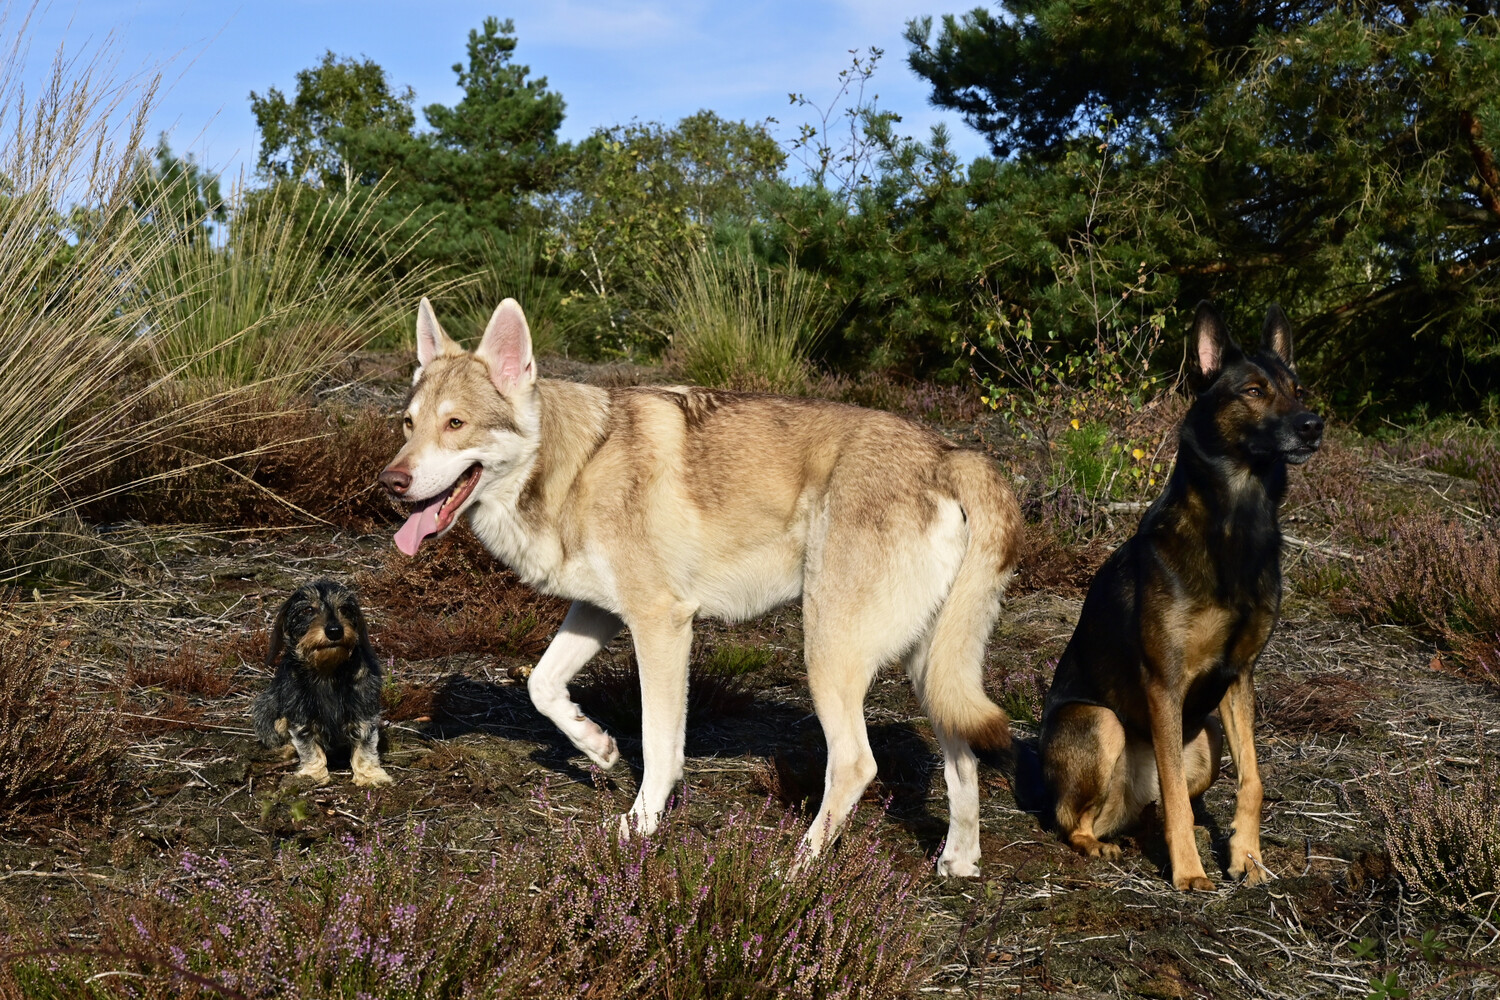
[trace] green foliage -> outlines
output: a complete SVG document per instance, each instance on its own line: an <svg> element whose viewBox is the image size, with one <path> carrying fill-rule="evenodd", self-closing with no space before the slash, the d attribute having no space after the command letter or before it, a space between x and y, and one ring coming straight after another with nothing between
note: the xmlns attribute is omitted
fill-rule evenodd
<svg viewBox="0 0 1500 1000"><path fill-rule="evenodd" d="M1474 407L1500 384L1495 318L1500 304L1500 179L1492 146L1500 125L1500 20L1492 6L1425 3L1386 7L1319 2L1237 5L1013 0L1000 12L945 19L936 39L925 19L909 26L912 67L932 81L935 102L964 112L998 149L1015 154L1007 165L1039 193L1067 173L1095 130L1109 134L1116 166L1086 232L1111 236L1122 253L1144 262L1168 302L1220 298L1244 330L1269 300L1280 300L1299 324L1304 375L1344 404L1403 409L1423 399ZM1025 302L1042 284L1031 280L1010 296Z"/></svg>
<svg viewBox="0 0 1500 1000"><path fill-rule="evenodd" d="M569 160L569 148L556 138L565 108L561 96L548 90L546 78L529 79L530 68L512 61L517 42L512 22L487 17L480 29L468 32L467 62L452 66L464 95L453 108L433 103L422 110L432 130L416 132L411 88L394 89L377 63L327 54L319 66L298 72L295 97L289 100L273 86L264 97L252 92L251 103L261 134L260 173L272 181L300 181L328 195L382 192L368 211L370 222L391 232L386 239L413 244L410 260L469 266L486 255L487 241L521 223L539 220L533 197L552 188Z"/></svg>
<svg viewBox="0 0 1500 1000"><path fill-rule="evenodd" d="M705 110L683 119L671 129L659 123L636 123L599 130L581 145L564 190L551 206L558 222L553 252L581 287L580 297L591 299L602 322L594 332L602 347L619 351L650 350L658 345L657 337L640 311L684 254L706 244L711 227L745 226L756 215L755 192L778 174L785 157L764 125L725 120Z"/></svg>
<svg viewBox="0 0 1500 1000"><path fill-rule="evenodd" d="M218 176L201 169L192 156L180 157L172 152L166 136L162 133L153 157L138 153L136 172L129 198L141 223L169 232L175 241L193 242L210 237L213 223L222 224L228 220L228 205L221 192Z"/></svg>
<svg viewBox="0 0 1500 1000"><path fill-rule="evenodd" d="M340 58L328 50L319 65L297 72L295 96L290 100L274 85L264 95L250 93L251 109L261 136L257 167L262 176L274 182L295 179L325 188L347 190L356 184L367 185L378 180L383 166L367 156L382 132L388 138L409 136L414 124L412 88L392 88L382 67L368 59Z"/></svg>

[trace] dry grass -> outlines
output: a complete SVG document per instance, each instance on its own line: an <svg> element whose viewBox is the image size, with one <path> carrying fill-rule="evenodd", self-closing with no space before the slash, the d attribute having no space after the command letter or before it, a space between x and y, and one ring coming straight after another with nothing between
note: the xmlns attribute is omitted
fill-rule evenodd
<svg viewBox="0 0 1500 1000"><path fill-rule="evenodd" d="M0 819L12 824L22 819L55 821L80 814L96 818L107 808L117 789L115 773L122 751L118 741L118 720L114 713L99 706L80 703L74 691L60 688L49 674L56 660L39 642L0 631Z"/></svg>

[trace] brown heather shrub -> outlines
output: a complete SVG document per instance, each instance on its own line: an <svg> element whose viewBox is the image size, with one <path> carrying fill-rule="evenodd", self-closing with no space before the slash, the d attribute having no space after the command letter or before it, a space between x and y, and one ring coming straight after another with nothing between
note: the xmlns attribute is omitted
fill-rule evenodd
<svg viewBox="0 0 1500 1000"><path fill-rule="evenodd" d="M171 693L213 699L224 697L239 688L235 672L241 661L241 654L233 648L224 649L206 648L190 641L169 655L161 657L132 657L126 668L126 681L131 687L158 688Z"/></svg>
<svg viewBox="0 0 1500 1000"><path fill-rule="evenodd" d="M280 853L267 880L221 858L182 854L176 875L154 892L116 896L99 910L70 915L87 921L87 936L72 936L57 913L46 930L34 930L35 915L14 913L3 967L11 991L37 997L194 998L216 996L327 998L377 996L390 1000L423 997L649 1000L748 997L831 1000L907 997L920 980L925 918L912 875L895 870L889 850L857 822L826 857L794 873L801 825L795 817L771 820L765 809L730 814L721 829L708 834L669 822L658 835L621 842L597 823L580 823L488 853L452 853L421 827ZM15 954L50 947L46 956Z"/></svg>
<svg viewBox="0 0 1500 1000"><path fill-rule="evenodd" d="M1452 909L1487 919L1500 908L1500 887L1500 779L1495 760L1485 753L1475 771L1460 781L1449 781L1429 766L1415 766L1401 775L1386 775L1379 785L1367 789L1371 804L1385 823L1385 845L1396 870L1412 889L1428 894ZM1482 746L1483 732L1475 733Z"/></svg>
<svg viewBox="0 0 1500 1000"><path fill-rule="evenodd" d="M400 521L374 479L404 441L397 421L371 409L325 406L289 409L273 395L249 393L230 399L207 420L195 420L176 435L131 452L115 462L101 467L83 488L95 497L80 508L80 514L97 524L130 519L148 523L216 523L236 526L300 524L319 519L361 531ZM170 393L146 398L137 417L146 420L178 403Z"/></svg>
<svg viewBox="0 0 1500 1000"><path fill-rule="evenodd" d="M1434 513L1412 515L1391 527L1385 547L1369 554L1364 563L1355 565L1350 593L1334 603L1337 610L1351 610L1372 622L1405 625L1422 637L1451 650L1472 673L1492 683L1500 683L1500 537L1493 522L1482 526L1465 525Z"/></svg>
<svg viewBox="0 0 1500 1000"><path fill-rule="evenodd" d="M492 557L464 526L444 538L425 544L416 557L406 557L392 548L380 570L358 575L355 580L365 611L373 613L372 640L378 655L415 661L460 654L529 657L540 655L560 625L569 602L535 593Z"/></svg>
<svg viewBox="0 0 1500 1000"><path fill-rule="evenodd" d="M824 398L854 405L897 413L916 419L948 426L973 424L989 409L980 402L978 388L971 383L946 385L900 377L887 373L867 372L852 378L841 375L824 375L812 385L811 394Z"/></svg>
<svg viewBox="0 0 1500 1000"><path fill-rule="evenodd" d="M0 631L0 821L12 823L24 818L59 818L79 814L97 818L108 805L116 789L115 768L123 752L117 738L118 722L115 713L97 705L82 705L73 692L57 688L47 677L55 658L33 640Z"/></svg>
<svg viewBox="0 0 1500 1000"><path fill-rule="evenodd" d="M1357 713L1371 701L1369 690L1355 679L1340 674L1322 674L1299 680L1279 679L1270 682L1258 691L1259 714L1272 725L1287 732L1310 733L1358 733L1362 728Z"/></svg>

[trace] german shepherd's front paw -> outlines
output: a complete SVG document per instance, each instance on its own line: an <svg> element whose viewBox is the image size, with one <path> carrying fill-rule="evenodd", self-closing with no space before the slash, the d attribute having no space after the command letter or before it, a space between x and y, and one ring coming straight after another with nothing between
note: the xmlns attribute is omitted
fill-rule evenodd
<svg viewBox="0 0 1500 1000"><path fill-rule="evenodd" d="M1244 886L1253 886L1270 880L1270 875L1258 856L1251 854L1240 854L1231 864L1228 871L1231 876L1242 881Z"/></svg>
<svg viewBox="0 0 1500 1000"><path fill-rule="evenodd" d="M1216 888L1213 882L1204 875L1188 875L1174 878L1174 887L1180 891L1187 892L1214 892Z"/></svg>
<svg viewBox="0 0 1500 1000"><path fill-rule="evenodd" d="M1070 840L1070 846L1078 853L1086 857L1099 858L1107 860L1116 860L1122 857L1122 850L1117 844L1105 842L1091 836L1076 836Z"/></svg>

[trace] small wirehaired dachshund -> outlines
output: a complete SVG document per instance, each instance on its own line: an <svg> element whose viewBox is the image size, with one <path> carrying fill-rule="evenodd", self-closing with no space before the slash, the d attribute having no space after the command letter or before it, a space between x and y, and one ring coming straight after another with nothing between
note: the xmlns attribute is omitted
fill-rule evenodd
<svg viewBox="0 0 1500 1000"><path fill-rule="evenodd" d="M378 745L382 671L370 645L366 623L353 590L331 580L323 579L299 587L281 607L272 630L267 665L276 668L270 688L256 698L250 711L258 738L269 748L284 746L290 741L302 763L296 774L320 784L328 784L327 751L347 751L355 785L376 786L392 783L392 778L379 764Z"/></svg>

